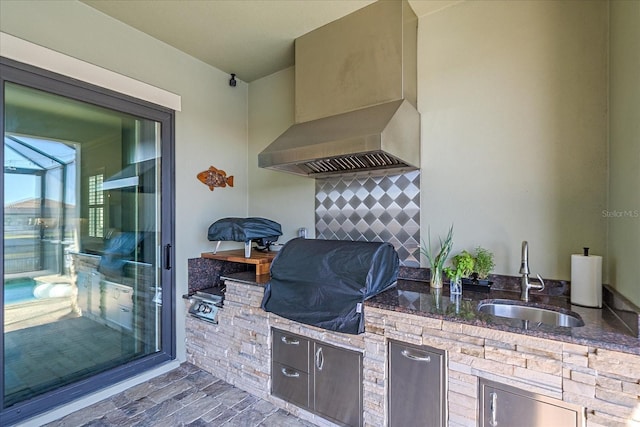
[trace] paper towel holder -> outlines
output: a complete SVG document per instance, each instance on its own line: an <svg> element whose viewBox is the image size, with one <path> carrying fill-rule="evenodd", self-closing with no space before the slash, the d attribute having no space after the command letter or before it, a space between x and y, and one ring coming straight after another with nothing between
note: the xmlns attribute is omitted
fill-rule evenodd
<svg viewBox="0 0 640 427"><path fill-rule="evenodd" d="M571 255L571 284L570 299L571 303L580 306L594 308L602 308L602 256L590 255L588 247L583 247L583 254L575 254Z"/></svg>

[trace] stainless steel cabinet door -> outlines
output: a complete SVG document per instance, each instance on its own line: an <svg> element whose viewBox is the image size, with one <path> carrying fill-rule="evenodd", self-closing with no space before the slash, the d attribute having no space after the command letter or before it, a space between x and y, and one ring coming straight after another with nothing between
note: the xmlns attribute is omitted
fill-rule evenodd
<svg viewBox="0 0 640 427"><path fill-rule="evenodd" d="M319 414L346 426L362 426L362 354L352 351L338 348L320 343L314 342L314 377L313 400L315 411Z"/></svg>
<svg viewBox="0 0 640 427"><path fill-rule="evenodd" d="M584 408L565 403L561 401L532 393L513 387L480 378L480 417L479 427L486 427L514 426L523 427L583 427L585 422Z"/></svg>
<svg viewBox="0 0 640 427"><path fill-rule="evenodd" d="M389 427L440 427L445 425L444 394L445 387L444 368L444 352L436 349L414 346L398 342L390 341L389 346Z"/></svg>

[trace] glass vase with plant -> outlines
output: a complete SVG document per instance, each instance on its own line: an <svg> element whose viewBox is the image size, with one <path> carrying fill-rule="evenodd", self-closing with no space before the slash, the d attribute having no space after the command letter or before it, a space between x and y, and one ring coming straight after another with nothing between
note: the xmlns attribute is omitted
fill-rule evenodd
<svg viewBox="0 0 640 427"><path fill-rule="evenodd" d="M430 286L433 288L442 288L443 282L442 276L444 265L452 248L453 242L453 224L449 229L448 233L445 239L443 240L439 237L440 248L436 253L431 245L430 230L428 232L428 245L425 245L424 241L419 251L426 257L429 262L430 268Z"/></svg>
<svg viewBox="0 0 640 427"><path fill-rule="evenodd" d="M462 293L462 286L461 279L470 275L474 271L475 259L470 253L465 250L452 258L452 267L445 267L444 271L450 281L450 295L457 295Z"/></svg>

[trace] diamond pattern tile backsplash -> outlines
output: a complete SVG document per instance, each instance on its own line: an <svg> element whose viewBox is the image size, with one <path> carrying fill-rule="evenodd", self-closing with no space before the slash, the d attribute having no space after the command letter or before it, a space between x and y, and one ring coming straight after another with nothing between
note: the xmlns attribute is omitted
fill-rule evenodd
<svg viewBox="0 0 640 427"><path fill-rule="evenodd" d="M384 241L393 244L399 255L401 265L409 267L419 267L420 217L420 171L410 171L405 173L380 176L345 176L316 179L315 219L316 223L316 238L321 239L330 239L364 241Z"/></svg>

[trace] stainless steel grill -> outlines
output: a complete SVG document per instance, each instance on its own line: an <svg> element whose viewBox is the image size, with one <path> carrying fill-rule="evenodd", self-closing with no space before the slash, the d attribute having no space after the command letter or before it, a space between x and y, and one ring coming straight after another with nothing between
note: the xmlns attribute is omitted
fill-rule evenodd
<svg viewBox="0 0 640 427"><path fill-rule="evenodd" d="M217 315L218 309L222 307L224 298L224 287L222 288L209 288L198 291L190 297L191 304L188 311L192 316L212 323L217 324Z"/></svg>
<svg viewBox="0 0 640 427"><path fill-rule="evenodd" d="M364 333L364 317L363 306L364 300L395 286L399 267L398 254L390 243L376 242L307 239L297 238L289 241L281 250L271 265L271 277L265 288L262 308L288 319L326 329L346 333L355 334Z"/></svg>

